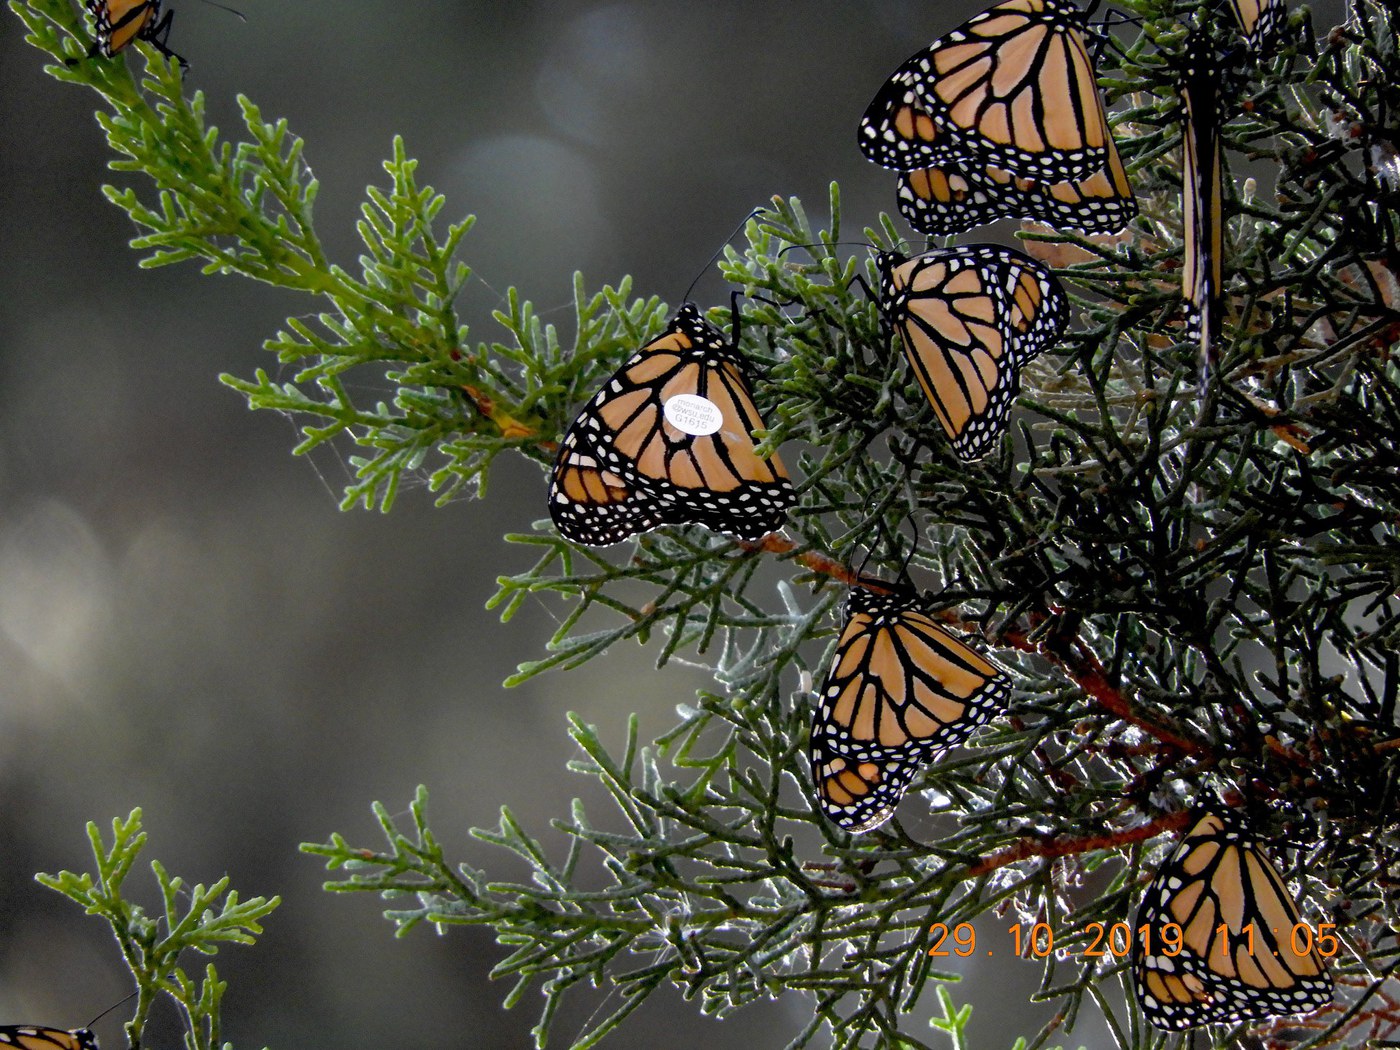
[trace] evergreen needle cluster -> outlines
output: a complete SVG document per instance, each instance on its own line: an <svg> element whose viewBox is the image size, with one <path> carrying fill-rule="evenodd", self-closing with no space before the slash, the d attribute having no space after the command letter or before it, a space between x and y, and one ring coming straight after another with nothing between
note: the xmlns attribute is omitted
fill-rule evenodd
<svg viewBox="0 0 1400 1050"><path fill-rule="evenodd" d="M202 980L188 974L178 960L188 951L212 957L223 944L252 945L262 932L261 921L280 904L280 898L255 897L242 902L227 876L207 887L200 883L189 887L182 878L170 875L159 861L150 862L160 892L161 910L153 915L124 896L125 882L147 840L139 808L124 819L113 819L111 846L106 844L96 823L87 827L97 874L63 872L57 875L39 874L37 880L107 921L137 987L135 1012L125 1026L131 1050L141 1050L151 1009L163 995L176 1003L187 1029L184 1039L185 1050L231 1050L231 1044L221 1042L221 1006L228 983L220 979L213 964L206 964Z"/></svg>
<svg viewBox="0 0 1400 1050"><path fill-rule="evenodd" d="M1121 238L1026 233L1075 300L1073 332L1026 370L1014 435L978 464L958 462L855 277L876 283L870 259L842 248L840 195L832 186L827 226L814 227L798 201L774 199L720 266L745 294L742 350L756 365L755 401L770 426L761 446L795 458L800 497L785 532L751 544L699 529L663 529L606 552L570 545L541 522L512 536L527 567L501 579L493 602L504 618L545 592L571 603L547 653L512 679L579 666L629 638L711 668L716 686L680 708L674 728L648 745L632 729L620 755L577 719L570 730L586 757L571 766L601 786L606 813L580 803L554 823L570 844L556 857L505 808L498 828L473 834L527 862L533 878L513 884L456 862L431 831L421 791L403 827L377 806L385 845L308 844L344 875L330 889L384 893L398 926L490 924L508 951L495 971L516 981L507 1001L542 992L541 1046L561 1000L581 983L618 991L573 1046L594 1046L661 985L676 985L710 1014L791 992L811 1005L790 1046L965 1046L967 1017L926 951L933 923L1044 921L1065 950L1040 960L1053 1017L1029 1046L1071 1032L1082 1007L1102 1014L1121 1047L1165 1044L1124 993L1125 961L1083 953L1088 924L1126 922L1186 806L1213 791L1228 795L1262 838L1292 845L1304 910L1337 924L1348 950L1333 962L1337 1005L1254 1035L1320 1046L1396 1037L1400 859L1400 452L1400 267L1395 206L1400 195L1400 17L1381 0L1352 0L1346 23L1319 40L1298 8L1265 66L1235 66L1226 81L1226 316L1217 381L1198 391L1196 350L1181 322L1180 130L1174 59L1197 3L1132 0L1141 26L1107 46L1099 70L1143 212ZM107 193L145 232L134 242L148 266L190 260L315 296L315 320L292 320L265 345L293 370L290 380L224 378L253 405L304 419L299 451L347 439L356 449L345 504L390 508L402 479L424 478L441 499L484 494L494 458L511 451L549 468L561 433L599 384L666 321L667 304L634 296L629 279L593 292L578 278L571 332L546 325L514 289L484 339L454 307L470 271L458 256L471 221L442 225L443 197L420 185L401 141L362 208L358 272L327 260L310 218L317 187L298 138L242 99L247 138L234 144L206 125L200 96L185 97L179 71L153 57L139 86L120 63L61 64L88 47L67 0L10 0L57 77L100 92L114 169L150 180ZM806 751L814 682L823 675L852 564L892 577L911 554L909 570L953 625L981 632L1015 676L1011 712L923 774L893 822L867 835L846 836L815 814ZM885 217L864 235L875 248L903 243Z"/></svg>

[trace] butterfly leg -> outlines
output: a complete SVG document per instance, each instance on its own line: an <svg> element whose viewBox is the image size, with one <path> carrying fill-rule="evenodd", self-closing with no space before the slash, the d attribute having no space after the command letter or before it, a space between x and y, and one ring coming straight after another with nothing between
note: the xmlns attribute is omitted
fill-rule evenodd
<svg viewBox="0 0 1400 1050"><path fill-rule="evenodd" d="M174 10L167 10L159 22L147 33L142 36L163 55L178 62L182 70L189 70L189 64L186 59L169 48L168 39L173 21Z"/></svg>

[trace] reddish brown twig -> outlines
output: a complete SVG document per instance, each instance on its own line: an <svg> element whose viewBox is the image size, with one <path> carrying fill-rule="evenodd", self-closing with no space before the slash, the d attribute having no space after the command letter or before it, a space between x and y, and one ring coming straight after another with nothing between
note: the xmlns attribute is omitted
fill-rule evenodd
<svg viewBox="0 0 1400 1050"><path fill-rule="evenodd" d="M1097 657L1083 646L1081 642L1052 634L1039 643L1031 639L1028 632L1010 628L1000 634L1001 639L1024 652L1040 655L1052 661L1093 700L1102 708L1122 720L1137 727L1154 738L1184 754L1203 757L1211 755L1209 748L1140 713L1111 681Z"/></svg>
<svg viewBox="0 0 1400 1050"><path fill-rule="evenodd" d="M815 572L832 578L848 586L867 586L868 582L863 580L858 573L842 562L814 550L808 550L796 555L793 560ZM771 533L757 541L737 541L741 549L752 552L759 552L778 555L789 554L797 549L798 543L777 533Z"/></svg>
<svg viewBox="0 0 1400 1050"><path fill-rule="evenodd" d="M1145 840L1167 831L1179 831L1185 828L1191 817L1191 811L1185 810L1157 818L1137 827L1118 832L1076 837L1056 837L1027 839L983 859L970 867L966 873L966 878L976 878L1006 866L1031 857L1055 858L1082 854L1094 850L1118 849L1128 844Z"/></svg>
<svg viewBox="0 0 1400 1050"><path fill-rule="evenodd" d="M1031 641L1028 631L1012 628L1001 631L998 639L1022 651L1042 656L1054 663L1104 710L1137 727L1160 742L1186 755L1210 757L1211 753L1208 747L1138 712L1127 698L1111 683L1099 660L1077 640L1052 635L1043 642ZM878 582L865 579L842 562L809 549L793 559L808 568L850 586L878 587ZM775 533L756 541L740 541L741 549L781 555L798 549L794 541ZM955 613L945 612L939 618L965 632L980 633L980 628L957 617Z"/></svg>

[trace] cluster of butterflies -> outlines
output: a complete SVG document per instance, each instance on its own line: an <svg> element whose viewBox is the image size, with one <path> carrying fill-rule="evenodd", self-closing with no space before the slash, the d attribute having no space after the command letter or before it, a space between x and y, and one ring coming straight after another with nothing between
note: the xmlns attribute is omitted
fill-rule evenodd
<svg viewBox="0 0 1400 1050"><path fill-rule="evenodd" d="M951 235L1010 215L1093 234L1121 230L1138 209L1104 112L1079 9L1066 0L1005 0L908 59L880 89L859 124L858 145L872 161L899 171L898 204L916 230ZM662 525L696 523L754 540L779 527L796 496L779 456L758 457L750 433L763 426L748 390L749 366L738 349L738 325L729 339L688 302L659 337L642 347L604 386L571 425L559 450L550 490L549 511L562 535L588 545L608 545ZM878 301L957 457L972 461L990 453L1003 433L1024 364L1059 339L1068 318L1067 300L1056 279L1040 262L998 245L974 244L939 249L912 257L881 253ZM1194 34L1183 79L1186 256L1183 272L1188 311L1206 333L1218 326L1220 212L1218 111L1208 41ZM1249 42L1260 47L1280 20L1282 0L1230 0Z"/></svg>
<svg viewBox="0 0 1400 1050"><path fill-rule="evenodd" d="M858 143L870 160L900 170L898 202L917 230L947 235L1010 215L1101 234L1121 228L1138 210L1098 92L1080 10L1066 0L1004 0L907 60L881 87L858 125ZM576 542L602 547L667 524L699 524L753 541L780 527L797 496L779 456L759 456L751 434L764 426L748 390L749 367L738 348L738 311L730 339L687 302L662 334L638 350L579 413L560 444L547 503L559 533ZM887 819L916 771L931 755L961 741L1001 707L1008 689L1004 673L922 613L912 587L866 582L849 596L835 664L822 692L812 736L814 777L822 810L848 831L867 831ZM956 455L967 461L987 455L1002 437L1024 364L1059 339L1068 318L1067 298L1052 274L1037 261L999 245L973 243L908 256L881 253L878 301ZM1280 16L1276 2L1233 0L1245 33L1263 38ZM1198 123L1197 81L1208 81L1205 61L1191 64L1186 95L1187 124ZM1218 192L1212 206L1186 205L1187 218L1219 214ZM1205 295L1199 315L1214 317ZM1203 267L1187 265L1193 283Z"/></svg>
<svg viewBox="0 0 1400 1050"><path fill-rule="evenodd" d="M899 202L917 229L951 233L1007 215L1070 219L1078 229L1118 230L1137 209L1112 140L1075 10L1057 0L1008 0L905 63L879 92L860 124L860 147L877 162L903 169ZM764 427L748 389L749 366L738 350L738 312L730 339L687 303L659 337L643 346L607 381L567 430L555 463L547 505L559 533L576 542L602 547L667 524L697 524L754 541L780 527L797 496L779 456L758 456L751 432ZM851 832L870 830L887 820L916 771L935 754L959 742L1004 706L1009 681L995 665L926 616L912 587L867 581L850 592L835 664L822 692L812 734L811 754L819 804L828 817ZM1010 248L980 243L910 256L879 254L879 304L956 456L973 461L993 451L1005 429L1023 365L1059 339L1068 318L1067 298L1052 274L1038 262ZM1042 129L1022 127L1022 114L1049 120Z"/></svg>
<svg viewBox="0 0 1400 1050"><path fill-rule="evenodd" d="M869 160L898 172L897 206L916 231L950 236L1008 216L1092 234L1120 231L1138 210L1099 95L1080 10L1065 0L1005 0L944 36L900 66L874 97L858 127L858 144ZM797 496L779 455L759 456L751 434L764 427L749 390L750 365L740 352L737 307L729 338L687 302L660 335L640 348L602 387L573 422L560 445L550 484L549 510L560 535L579 543L603 547L662 526L696 524L755 541L781 527ZM869 831L888 820L919 769L1005 708L1011 682L1002 668L932 619L912 584L863 579L846 597L842 630L815 711L809 752L819 807L827 817L851 833ZM1221 810L1204 808L1152 881L1137 918L1132 975L1148 1020L1168 1030L1307 1012L1329 1003L1333 986L1315 946L1300 956L1288 940L1299 913L1275 867L1237 820ZM1044 265L1007 247L973 243L915 255L880 254L878 302L957 457L973 461L991 452L1003 434L1023 365L1058 340L1068 319L1066 295ZM1184 264L1183 299L1205 363L1212 362L1220 318L1221 172L1217 71L1208 37L1192 32L1182 75ZM110 57L140 38L166 53L171 17L158 0L86 0L98 36L90 54ZM0 1045L32 1050L98 1050L88 1030L0 1025ZM1229 0L1250 47L1261 51L1282 19L1284 0ZM1180 928L1180 952L1164 952L1162 930Z"/></svg>
<svg viewBox="0 0 1400 1050"><path fill-rule="evenodd" d="M1111 134L1077 8L1063 0L1005 0L904 62L877 93L859 125L858 144L869 160L898 171L899 211L922 234L951 235L1009 216L1093 234L1120 231L1137 213L1137 203ZM603 547L664 525L697 524L753 541L779 528L797 496L778 455L758 456L751 434L764 426L748 390L749 366L738 350L738 309L729 339L688 302L659 337L643 346L608 380L570 426L557 453L548 505L559 534L579 543ZM814 713L809 752L819 807L828 818L853 834L887 821L920 768L1005 708L1011 681L995 663L935 621L907 578L893 584L865 578L846 597L841 634ZM1285 941L1299 914L1275 868L1234 817L1204 809L1147 891L1136 926L1155 930L1146 947L1136 941L1133 971L1139 1000L1151 1022L1167 1030L1311 1011L1330 1001L1332 985L1316 949L1298 956ZM974 243L909 256L879 254L879 305L957 457L971 461L992 452L1004 431L1023 365L1058 340L1068 319L1067 298L1051 273L1038 262L1006 247ZM1204 36L1193 33L1182 79L1185 258L1183 296L1206 361L1219 322L1220 160L1213 55ZM1251 45L1267 40L1282 14L1281 0L1231 0ZM1182 928L1181 952L1152 951L1169 923ZM1245 926L1259 931L1246 951Z"/></svg>

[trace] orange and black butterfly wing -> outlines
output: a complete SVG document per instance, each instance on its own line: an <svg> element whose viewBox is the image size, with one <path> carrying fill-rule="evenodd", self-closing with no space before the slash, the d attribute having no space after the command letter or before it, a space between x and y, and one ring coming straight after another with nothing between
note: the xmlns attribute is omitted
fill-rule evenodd
<svg viewBox="0 0 1400 1050"><path fill-rule="evenodd" d="M1280 874L1245 828L1231 815L1200 806L1193 825L1161 867L1147 891L1134 924L1133 971L1136 995L1149 1021L1160 1029L1177 1031L1212 1023L1232 1023L1312 1012L1331 1001L1333 984L1313 943L1304 955L1295 950L1294 927L1302 920Z"/></svg>
<svg viewBox="0 0 1400 1050"><path fill-rule="evenodd" d="M162 18L160 0L87 0L86 7L93 21L97 38L88 55L99 55L110 58L121 52L137 39L145 40L167 57L177 61L185 68L189 63L169 48L167 42L174 12L167 11Z"/></svg>
<svg viewBox="0 0 1400 1050"><path fill-rule="evenodd" d="M811 761L820 809L829 818L850 832L868 831L887 820L922 764L943 750L957 744L1004 707L1010 683L999 668L924 613L912 589L882 595L857 586L847 595L845 623L817 704L810 741Z"/></svg>
<svg viewBox="0 0 1400 1050"><path fill-rule="evenodd" d="M97 38L93 51L107 57L113 57L153 27L160 13L160 0L87 0L87 9L93 20Z"/></svg>
<svg viewBox="0 0 1400 1050"><path fill-rule="evenodd" d="M1020 253L993 245L972 245L938 250L908 259L889 253L880 256L882 309L899 335L916 377L959 458L972 461L990 452L1005 428L1010 408L1018 391L1020 368L1059 338L1067 319L1068 303L1058 283L1045 267Z"/></svg>
<svg viewBox="0 0 1400 1050"><path fill-rule="evenodd" d="M897 195L898 208L916 231L939 236L953 235L1005 217L1042 221L1054 228L1075 230L1089 234L1118 232L1138 213L1136 199L1119 155L1110 138L1107 166L1082 179L1047 183L1015 177L1001 168L958 164L929 166L906 171L899 176Z"/></svg>
<svg viewBox="0 0 1400 1050"><path fill-rule="evenodd" d="M583 544L606 545L666 524L699 524L746 539L757 539L780 527L796 497L779 456L759 457L750 433L764 426L749 392L743 359L696 307L686 303L663 334L642 348L610 379L574 421L560 446L550 492L550 513L561 534Z"/></svg>
<svg viewBox="0 0 1400 1050"><path fill-rule="evenodd" d="M99 1050L95 1035L86 1029L69 1030L33 1025L0 1025L0 1047L12 1047L21 1050Z"/></svg>
<svg viewBox="0 0 1400 1050"><path fill-rule="evenodd" d="M607 465L606 453L589 442L584 434L571 430L562 443L555 467L550 496L551 515L558 531L567 538L591 546L607 546L666 524L666 517L655 499L636 482L629 480Z"/></svg>
<svg viewBox="0 0 1400 1050"><path fill-rule="evenodd" d="M955 166L975 163L975 155L965 143L960 150L957 136L934 121L920 99L916 82L923 69L924 55L921 51L892 74L869 104L858 126L857 143L868 160L887 168L903 171L930 165L946 164Z"/></svg>
<svg viewBox="0 0 1400 1050"><path fill-rule="evenodd" d="M905 63L877 97L885 112L906 96L921 105L923 114L941 133L934 138L956 157L976 158L1024 177L1052 181L1086 177L1106 165L1110 138L1091 59L1080 26L1083 12L1064 0L1006 0L965 23ZM862 143L891 142L888 131L868 114L859 133Z"/></svg>
<svg viewBox="0 0 1400 1050"><path fill-rule="evenodd" d="M1280 26L1287 12L1286 0L1231 0L1232 10L1249 45L1255 51L1265 50Z"/></svg>
<svg viewBox="0 0 1400 1050"><path fill-rule="evenodd" d="M864 759L849 759L843 756L828 753L814 743L811 758L819 805L823 813L846 831L855 834L873 830L889 819L922 764L920 756L897 753L869 756Z"/></svg>

